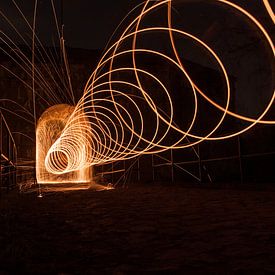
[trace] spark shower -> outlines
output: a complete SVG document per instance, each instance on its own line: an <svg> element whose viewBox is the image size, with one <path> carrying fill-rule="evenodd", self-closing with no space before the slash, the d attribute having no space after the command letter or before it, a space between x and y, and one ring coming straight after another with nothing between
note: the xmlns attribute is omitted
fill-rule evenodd
<svg viewBox="0 0 275 275"><path fill-rule="evenodd" d="M274 120L265 119L274 102L275 93L272 89L272 94L263 110L256 117L242 114L232 110L231 106L232 96L232 85L231 80L223 61L223 53L216 51L201 38L188 31L174 27L173 22L173 8L177 1L165 0L147 1L140 5L141 11L125 29L117 40L106 50L86 84L84 90L83 95L74 108L65 106L62 111L58 106L45 112L60 111L61 120L64 125L60 129L60 120L52 123L50 128L41 122L46 116L42 115L37 127L37 172L43 166L45 176L41 181L40 172L37 173L38 182L49 182L54 177L67 179L68 173L79 173L93 166L134 158L140 155L158 153L169 149L188 148L206 140L218 140L230 138L241 134L249 130L257 124L275 124ZM217 91L226 95L222 102L210 96L207 92L190 73L185 65L184 56L184 47L179 46L181 40L191 41L195 47L199 47L211 60L223 78L224 91ZM174 91L157 72L140 64L140 60L146 60L150 58L166 64L174 68L175 74L180 75L188 84L192 99L191 116L182 128L175 121L176 116L174 95L178 94L183 101L187 91L180 90ZM215 3L246 22L249 28L252 25L266 45L265 49L272 57L270 65L274 66L274 44L268 32L256 18L242 7L232 2L225 0L214 0L210 3ZM199 100L203 100L217 110L216 123L202 132L195 126L198 124L200 107ZM242 128L232 129L226 133L220 133L220 129L228 117L244 122ZM148 24L150 17L156 15L159 10L166 11L160 15L165 19L165 24L153 25ZM275 18L271 6L267 0L262 1L271 20L275 23ZM169 46L169 50L159 50L159 40L165 40ZM88 180L80 177L72 179L77 181ZM158 42L154 41L155 34L162 34L158 36ZM140 43L142 37L146 37L146 43Z"/></svg>

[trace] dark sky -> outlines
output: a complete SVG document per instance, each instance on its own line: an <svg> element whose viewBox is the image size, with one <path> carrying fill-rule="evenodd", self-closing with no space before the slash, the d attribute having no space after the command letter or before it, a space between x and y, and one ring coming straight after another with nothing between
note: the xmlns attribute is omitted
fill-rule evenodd
<svg viewBox="0 0 275 275"><path fill-rule="evenodd" d="M143 1L137 0L117 0L113 1L91 0L63 0L63 19L65 27L64 31L66 43L71 47L86 48L90 49L97 48L104 48L109 38L117 26L126 14L133 8ZM51 6L51 0L38 0L37 23L37 28L39 35L43 42L47 41L46 44L52 43L52 38L56 35ZM1 11L12 20L18 30L22 33L29 33L27 27L24 28L25 23L12 3L12 0L2 0L0 4ZM22 11L30 21L33 14L34 0L15 0ZM54 0L57 12L58 18L61 22L61 6L62 0ZM12 31L8 31L6 24L0 17L0 28L8 33L12 33Z"/></svg>
<svg viewBox="0 0 275 275"><path fill-rule="evenodd" d="M138 0L116 0L112 1L84 0L79 1L71 0L64 0L64 14L65 34L69 44L70 39L72 41L71 45L75 47L83 47L84 44L86 48L100 48L104 47L112 33L127 13L139 3L142 1Z"/></svg>
<svg viewBox="0 0 275 275"><path fill-rule="evenodd" d="M245 100L246 104L252 104L261 100L259 91L273 91L274 63L270 62L273 56L269 47L256 27L244 16L230 8L214 0L177 0L173 12L173 19L178 23L177 27L203 39L220 56L229 74L236 79L235 86L239 96L247 98L246 91L250 93L249 100ZM115 0L111 1L95 0L63 0L63 13L64 29L66 45L70 47L90 49L103 49L116 27L127 13L143 0ZM58 43L51 7L51 0L39 0L37 19L37 33L43 44L48 46ZM11 20L20 34L29 38L28 42L31 43L31 32L23 21L21 16L12 3L13 0L0 0L0 7L2 17L0 14L0 30L10 36L17 44L22 43L12 28L8 28L7 23L3 19L3 13ZM262 0L230 0L244 7L262 23L270 34L274 36L274 26L264 7ZM178 50L184 54L184 58L207 67L212 67L212 59L199 48L182 42L177 44ZM31 23L33 12L34 0L15 0L22 10ZM61 19L61 0L53 0L56 6L59 22ZM155 40L143 39L150 44L146 46L150 47L153 41L161 47L166 46ZM271 0L274 9L275 0ZM250 108L243 106L245 110Z"/></svg>
<svg viewBox="0 0 275 275"><path fill-rule="evenodd" d="M108 40L116 27L127 13L143 0L115 0L111 1L95 0L63 0L63 19L65 27L64 31L65 35L66 44L72 47L93 49L105 47ZM53 39L56 35L51 7L51 0L38 0L37 28L39 35L45 44L52 44ZM12 19L20 33L24 33L29 36L29 30L25 27L23 22L15 8L11 0L2 0L0 4L0 8L2 12ZM261 0L255 0L251 1L243 0L231 0L241 5L249 10L252 14L261 19L268 20ZM15 0L29 20L31 20L33 12L34 0ZM61 6L62 0L54 0L59 20L61 20ZM192 0L182 0L176 2L187 3L197 3L206 1ZM7 26L0 17L0 24L1 30L7 31ZM193 19L195 13L190 15Z"/></svg>

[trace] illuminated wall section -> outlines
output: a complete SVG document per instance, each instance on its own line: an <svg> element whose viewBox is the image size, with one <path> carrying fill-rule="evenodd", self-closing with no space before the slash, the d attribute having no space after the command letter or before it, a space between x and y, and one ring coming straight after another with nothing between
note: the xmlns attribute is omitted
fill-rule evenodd
<svg viewBox="0 0 275 275"><path fill-rule="evenodd" d="M56 183L76 183L91 182L91 167L83 166L76 170L72 171L68 171L66 170L70 163L72 158L66 151L61 149L51 152L50 150L53 144L60 136L69 118L76 108L66 104L60 104L48 108L42 115L38 121L36 132L36 172L37 182L41 184ZM47 159L50 164L52 159L59 163L59 167L53 167L62 173L57 174L55 173L51 173L50 167L45 167L45 159ZM83 148L82 153L89 155L89 152L87 148ZM87 123L85 116L82 116L81 120L83 124ZM81 144L81 137L79 137L79 141Z"/></svg>

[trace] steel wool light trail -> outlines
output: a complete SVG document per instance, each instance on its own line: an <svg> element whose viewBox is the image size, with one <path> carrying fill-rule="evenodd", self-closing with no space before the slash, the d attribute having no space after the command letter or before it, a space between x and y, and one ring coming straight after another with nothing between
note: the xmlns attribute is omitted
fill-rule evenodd
<svg viewBox="0 0 275 275"><path fill-rule="evenodd" d="M45 159L45 169L48 174L59 175L85 169L90 166L130 159L140 155L158 153L169 149L186 148L207 140L220 140L236 136L247 131L258 123L265 124L274 124L275 120L265 120L265 116L273 104L275 95L274 91L264 110L255 118L242 115L230 110L231 90L231 83L225 66L222 61L222 57L202 40L192 34L173 27L172 18L172 5L174 1L168 0L160 1L146 1L141 12L124 31L118 40L106 51L86 84L83 96L69 116L62 120L65 124L63 129L59 128L54 133L61 133L54 141L51 137L51 145L43 144L44 136L48 134L41 122L37 129L38 137L38 163L41 163L40 158ZM214 60L223 76L226 89L226 101L223 107L214 99L209 97L199 86L186 69L178 51L174 36L191 40L204 50ZM186 129L179 128L174 121L175 108L170 94L180 91L171 91L164 81L155 74L139 66L138 58L143 56L157 58L170 64L186 78L191 88L193 96L193 117ZM194 127L197 119L198 109L198 97L202 97L206 101L220 111L220 116L215 126L203 135L197 133ZM139 46L139 36L147 34L152 34L158 32L166 33L173 53L173 57L158 50ZM257 28L266 42L273 57L275 53L273 41L259 21L244 9L238 5L226 0L215 0L220 4L225 6L246 19ZM160 26L142 27L144 18L149 17L152 12L162 7L166 7L167 26ZM216 133L226 118L230 116L246 122L246 126L234 132L222 135ZM155 90L143 84L145 78L157 87L159 95L155 96ZM274 19L268 1L263 1L273 21ZM161 109L158 101L160 97L165 103L165 110ZM151 132L148 132L145 125L150 121ZM124 58L131 61L125 64L119 62ZM43 148L43 155L39 147L41 143ZM41 176L39 171L37 175L39 181ZM186 138L191 139L191 141L186 142ZM52 127L58 127L57 123Z"/></svg>

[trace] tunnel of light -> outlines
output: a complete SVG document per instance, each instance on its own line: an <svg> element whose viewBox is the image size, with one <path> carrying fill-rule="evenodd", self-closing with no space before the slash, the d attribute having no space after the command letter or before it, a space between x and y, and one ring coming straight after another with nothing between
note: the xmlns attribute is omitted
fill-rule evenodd
<svg viewBox="0 0 275 275"><path fill-rule="evenodd" d="M65 105L61 111L61 115L50 125L51 131L45 125L53 117L48 113L59 111L58 107L49 110L40 118L37 129L37 178L39 182L59 180L60 176L66 179L66 175L75 175L74 181L85 181L90 178L84 174L90 166L130 159L140 155L158 153L169 149L186 148L207 140L220 140L236 136L247 131L258 123L269 124L274 124L275 120L265 120L265 116L273 104L275 95L274 90L268 103L260 114L256 118L242 115L230 110L231 90L231 83L225 66L222 61L222 57L202 40L192 34L173 27L172 18L172 5L174 1L168 0L160 1L146 1L141 12L124 31L117 41L106 51L86 84L82 97L74 108ZM199 86L189 73L180 57L175 41L175 36L191 40L204 50L215 62L224 79L225 87L226 99L223 105L217 103L216 98L211 98ZM171 96L175 91L170 90L164 81L151 71L139 66L137 56L152 56L168 63L181 73L183 78L186 78L192 90L193 104L192 118L184 130L174 123L174 115L175 111ZM202 98L221 112L216 124L207 133L201 134L194 130L198 112L198 96ZM151 34L155 32L167 33L166 37L169 41L173 55L168 55L160 51L145 47L139 47L139 36L146 34ZM255 17L239 6L229 1L223 0L215 0L220 4L242 16L257 28L266 42L273 57L274 57L274 47L273 42L266 30ZM149 17L152 12L162 7L166 8L167 26L151 26L142 27L144 18ZM227 116L247 122L244 127L230 133L221 135L217 133ZM159 97L155 97L156 90L148 88L144 83L143 78L153 83L159 93ZM158 100L160 96L165 103L165 109L160 109ZM123 58L128 58L129 62L122 65L118 65ZM269 1L264 1L265 6L270 13ZM151 131L147 131L149 120ZM61 120L63 126L58 125Z"/></svg>
<svg viewBox="0 0 275 275"><path fill-rule="evenodd" d="M82 183L91 181L91 168L83 164L83 159L77 159L71 156L74 151L70 151L69 142L65 145L67 146L63 148L61 142L57 148L56 146L54 151L49 149L60 136L70 116L75 108L72 106L65 104L60 104L48 108L42 115L37 123L36 138L36 172L37 182L41 184L60 183L80 182ZM77 137L76 137L80 142L83 137L85 131L85 126L87 123L85 116L77 117L78 125L83 125L83 128L78 130ZM85 155L89 155L89 148L85 148L74 144L73 148L79 150ZM71 165L71 161L79 161L75 165L79 166L77 170L73 171L70 169ZM58 171L53 174L52 171ZM75 141L69 141L72 143Z"/></svg>

